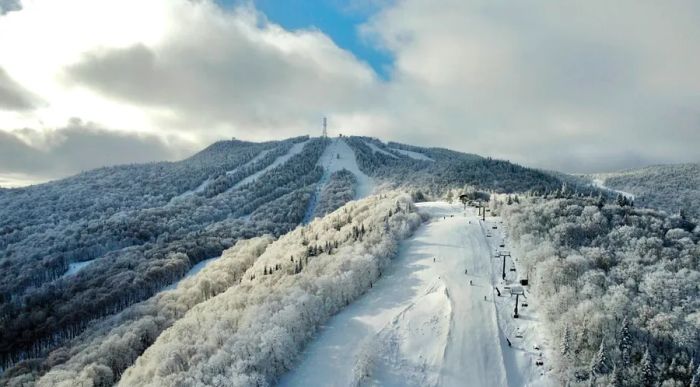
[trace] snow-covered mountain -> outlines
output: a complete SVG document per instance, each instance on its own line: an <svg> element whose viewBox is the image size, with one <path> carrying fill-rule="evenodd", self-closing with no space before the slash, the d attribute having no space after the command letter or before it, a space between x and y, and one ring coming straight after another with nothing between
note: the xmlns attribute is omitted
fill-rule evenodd
<svg viewBox="0 0 700 387"><path fill-rule="evenodd" d="M264 385L281 381L287 385L327 384L338 374L349 384L424 384L458 385L466 374L472 374L475 385L549 385L562 378L588 384L593 377L585 366L601 347L613 346L618 337L582 336L568 343L579 359L560 361L561 329L573 323L552 314L549 299L556 299L560 310L575 315L596 296L622 285L629 296L656 289L647 276L686 270L678 286L688 298L699 290L688 286L698 273L698 231L692 223L651 211L608 204L598 188L504 161L437 148L424 148L365 137L297 138L268 142L221 141L182 161L103 168L47 184L0 191L0 368L3 372L0 383L22 385L142 385ZM636 344L653 342L666 349L651 354L659 361L672 361L667 353L687 353L699 341L689 298L672 299L661 309L648 305L656 298L648 297L628 310L647 314L628 323L635 334L629 354L637 363L645 352ZM520 324L508 317L514 300L494 296L491 289L508 290L521 279L552 274L558 281L584 280L570 298L555 298L543 279L526 291L532 306L522 312L529 322ZM331 355L323 348L338 338L318 330L326 323L334 324L355 358L327 363L339 372L308 376L318 361ZM479 221L474 209L446 203L415 204L430 199L451 199L462 192L490 198L487 221ZM618 329L617 311L601 310L584 329ZM660 313L665 313L687 340L674 345L664 341ZM494 371L482 372L473 363L456 372L459 363L478 361L465 342L493 361ZM508 275L499 276L499 264L492 257L505 248L511 249ZM375 315L362 331L342 331L357 319ZM631 237L651 247L637 250L615 241ZM636 281L628 282L613 267L625 267ZM432 258L443 257L432 269L420 268ZM609 372L596 371L598 380L610 381ZM362 346L363 341L385 344L382 348ZM657 264L675 255L683 262ZM619 359L620 352L604 352L609 358ZM468 278L483 289L464 286ZM356 308L344 308L360 297ZM520 352L512 353L511 339Z"/></svg>
<svg viewBox="0 0 700 387"><path fill-rule="evenodd" d="M602 186L627 194L634 197L635 204L647 207L660 209L672 214L685 213L685 216L696 219L700 219L700 163L690 163L686 164L657 165L638 169L585 176Z"/></svg>

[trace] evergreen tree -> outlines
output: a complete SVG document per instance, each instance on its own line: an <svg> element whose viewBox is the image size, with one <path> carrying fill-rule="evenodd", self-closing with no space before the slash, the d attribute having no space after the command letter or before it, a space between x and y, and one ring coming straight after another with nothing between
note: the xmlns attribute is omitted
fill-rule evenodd
<svg viewBox="0 0 700 387"><path fill-rule="evenodd" d="M592 380L596 376L604 374L608 372L607 365L607 358L605 352L604 343L602 340L598 351L591 361L590 368L590 372Z"/></svg>
<svg viewBox="0 0 700 387"><path fill-rule="evenodd" d="M652 387L654 384L654 373L652 361L651 356L648 349L647 349L644 354L640 364L641 370L641 382L642 386L647 387Z"/></svg>
<svg viewBox="0 0 700 387"><path fill-rule="evenodd" d="M621 329L620 330L619 343L618 348L620 351L623 368L627 368L630 364L630 354L632 346L632 342L629 330L629 323L626 316L623 320Z"/></svg>
<svg viewBox="0 0 700 387"><path fill-rule="evenodd" d="M561 347L561 352L562 358L567 359L567 360L570 358L571 354L571 335L570 330L568 325L566 325L562 334Z"/></svg>

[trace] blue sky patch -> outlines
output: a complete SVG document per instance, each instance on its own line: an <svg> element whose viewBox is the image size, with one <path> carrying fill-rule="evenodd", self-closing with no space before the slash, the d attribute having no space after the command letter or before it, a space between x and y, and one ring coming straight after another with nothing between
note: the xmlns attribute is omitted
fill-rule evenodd
<svg viewBox="0 0 700 387"><path fill-rule="evenodd" d="M294 30L310 28L317 28L328 36L340 47L353 53L355 57L367 63L384 80L388 79L393 60L390 54L375 47L369 42L363 40L357 28L368 19L377 10L377 6L349 6L350 1L332 0L254 0L255 7L264 14L271 21L289 30ZM223 6L230 6L239 2L238 0L218 0Z"/></svg>

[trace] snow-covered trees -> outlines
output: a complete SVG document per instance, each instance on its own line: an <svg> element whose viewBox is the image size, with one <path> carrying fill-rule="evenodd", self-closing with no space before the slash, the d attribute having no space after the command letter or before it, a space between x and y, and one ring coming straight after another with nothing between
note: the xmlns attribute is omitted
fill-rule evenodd
<svg viewBox="0 0 700 387"><path fill-rule="evenodd" d="M331 174L329 179L320 196L318 204L315 209L314 217L322 217L340 207L346 203L354 199L355 195L355 188L357 181L354 174L344 169Z"/></svg>
<svg viewBox="0 0 700 387"><path fill-rule="evenodd" d="M325 146L325 140L313 139L306 142L303 151L245 185L209 198L198 195L181 195L186 191L195 189L203 181L246 163L262 152L308 140L296 138L282 142L263 143L221 142L182 162L106 168L56 182L3 193L0 203L0 264L4 274L0 279L0 371L20 360L46 356L49 350L82 332L91 320L113 314L134 303L145 299L183 276L191 266L204 259L217 256L237 240L267 233L280 235L295 227L302 219L310 193L323 172L315 165ZM95 259L76 275L62 276L71 261Z"/></svg>
<svg viewBox="0 0 700 387"><path fill-rule="evenodd" d="M605 180L605 185L612 188L632 193L635 197L636 205L664 210L671 214L676 214L680 211L685 212L688 217L696 221L700 219L700 163L692 163L690 164L664 165L646 167L641 169L622 172L608 176Z"/></svg>
<svg viewBox="0 0 700 387"><path fill-rule="evenodd" d="M60 353L62 359L50 362L51 371L39 380L38 386L75 385L77 380L97 382L92 376L81 371L89 367L107 368L113 377L107 385L112 385L143 351L152 344L161 332L169 327L193 307L225 291L242 280L246 272L273 241L272 237L266 236L241 241L223 253L222 257L213 262L194 277L183 280L174 290L165 291L146 301L135 305L114 316L91 326L68 346L52 351L49 360Z"/></svg>
<svg viewBox="0 0 700 387"><path fill-rule="evenodd" d="M420 222L420 217L413 211L411 203L406 197L393 194L381 199L373 197L346 205L333 213L306 226L300 227L271 244L246 274L242 283L215 297L198 305L162 334L152 346L123 375L120 385L195 385L200 384L242 386L255 384L266 385L292 366L301 349L323 321L367 290L396 252L398 241L407 236ZM323 246L334 246L338 241L338 247L314 256L307 256L308 248L304 240ZM367 230L361 240L354 237L354 230L362 226ZM270 275L267 268L275 268Z"/></svg>
<svg viewBox="0 0 700 387"><path fill-rule="evenodd" d="M652 210L612 205L598 206L595 198L548 199L529 197L516 204L500 208L525 268L530 268L530 285L543 301L541 312L562 355L556 365L562 376L573 386L590 384L594 379L597 386L613 383L611 370L616 369L622 386L690 384L691 374L679 368L679 364L689 364L700 347L700 326L697 322L700 308L700 245L700 235L694 225L688 230L674 231L675 217Z"/></svg>
<svg viewBox="0 0 700 387"><path fill-rule="evenodd" d="M475 187L479 189L504 193L533 191L541 193L554 192L561 189L563 185L562 179L552 174L524 167L505 161L452 151L440 148L424 148L391 142L387 146L377 139L366 137L348 137L344 139L355 151L358 164L362 171L371 176L377 181L392 187L398 187L408 190L419 190L423 194L440 197L451 189L467 186ZM599 190L583 185L575 185L578 191L588 194ZM422 156L417 158L395 151L396 148Z"/></svg>

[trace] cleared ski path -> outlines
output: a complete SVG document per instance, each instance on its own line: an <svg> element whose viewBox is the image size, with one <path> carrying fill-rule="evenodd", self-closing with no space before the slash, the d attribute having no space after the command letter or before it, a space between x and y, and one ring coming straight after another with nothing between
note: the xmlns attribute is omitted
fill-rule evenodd
<svg viewBox="0 0 700 387"><path fill-rule="evenodd" d="M496 277L491 249L484 230L472 208L465 215L460 206L437 202L418 204L420 210L430 215L431 219L418 229L413 237L402 243L398 256L379 281L366 294L333 317L309 345L296 369L282 377L279 386L339 386L362 385L400 386L516 386L528 384L537 374L522 375L511 354L504 358L504 351L509 351L501 334L492 293L492 283Z"/></svg>
<svg viewBox="0 0 700 387"><path fill-rule="evenodd" d="M345 169L354 174L357 180L355 188L355 199L360 199L369 195L374 190L374 184L372 179L359 169L353 149L341 138L332 138L316 164L324 168L324 172L315 190L307 208L302 223L306 224L312 220L317 205L320 198L321 193L328 182L332 173Z"/></svg>
<svg viewBox="0 0 700 387"><path fill-rule="evenodd" d="M239 182L234 185L231 189L235 189L244 185L252 182L256 180L265 173L285 163L292 157L302 152L303 148L307 144L309 140L306 141L295 143L290 149L287 153L275 159L271 164L259 171L245 178Z"/></svg>

